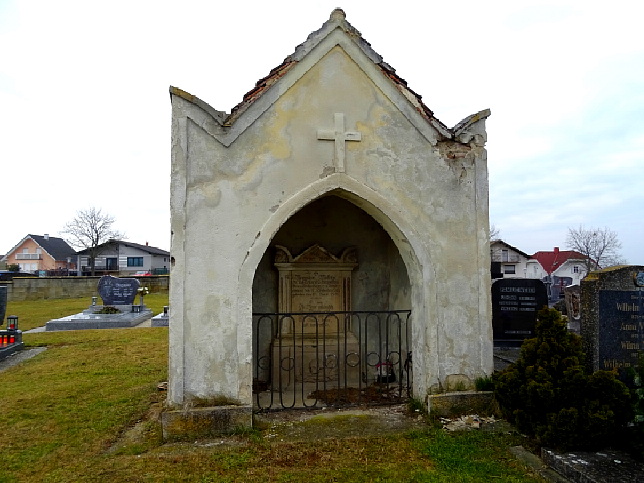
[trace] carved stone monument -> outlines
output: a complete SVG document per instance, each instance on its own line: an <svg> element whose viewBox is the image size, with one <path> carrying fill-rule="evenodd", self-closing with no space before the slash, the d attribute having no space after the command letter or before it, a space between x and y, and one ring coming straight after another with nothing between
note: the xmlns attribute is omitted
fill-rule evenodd
<svg viewBox="0 0 644 483"><path fill-rule="evenodd" d="M122 305L132 305L137 294L140 284L139 280L135 278L118 278L108 275L100 277L97 290L102 299L105 306Z"/></svg>
<svg viewBox="0 0 644 483"><path fill-rule="evenodd" d="M494 344L501 346L520 346L525 339L534 337L537 314L543 307L548 305L546 288L542 281L535 279L499 279L492 284L492 303Z"/></svg>
<svg viewBox="0 0 644 483"><path fill-rule="evenodd" d="M566 309L566 313L568 320L567 325L569 330L577 334L581 333L580 332L581 308L581 289L580 285L577 284L571 285L564 288L564 294Z"/></svg>
<svg viewBox="0 0 644 483"><path fill-rule="evenodd" d="M141 283L136 278L118 278L107 275L99 279L97 290L103 302L103 306L96 305L96 297L92 297L92 305L81 313L51 320L46 323L46 331L116 328L123 327L133 327L142 323L151 317L152 313L143 303L142 297L140 305L133 305Z"/></svg>
<svg viewBox="0 0 644 483"><path fill-rule="evenodd" d="M286 247L278 246L274 264L279 273L279 294L278 309L280 314L290 314L281 318L276 339L273 344L273 374L279 375L282 386L288 386L294 380L298 382L316 382L336 380L344 374L344 367L351 369L358 366L350 361L359 361L359 343L351 328L348 317L340 312L351 311L351 271L358 266L356 248L348 248L337 258L324 248L316 244L294 258ZM349 377L357 377L358 372L356 368Z"/></svg>
<svg viewBox="0 0 644 483"><path fill-rule="evenodd" d="M589 369L596 371L628 368L636 365L639 354L644 347L644 266L620 266L592 272L581 281L581 333Z"/></svg>

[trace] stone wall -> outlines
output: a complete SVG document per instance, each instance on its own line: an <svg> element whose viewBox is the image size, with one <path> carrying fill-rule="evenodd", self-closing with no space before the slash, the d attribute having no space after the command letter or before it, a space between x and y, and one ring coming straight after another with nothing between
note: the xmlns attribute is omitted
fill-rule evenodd
<svg viewBox="0 0 644 483"><path fill-rule="evenodd" d="M98 296L97 288L99 277L35 277L31 278L14 278L12 282L4 282L0 284L7 286L7 301L17 301L51 299L78 298ZM147 286L151 292L168 293L169 275L139 277L142 286Z"/></svg>

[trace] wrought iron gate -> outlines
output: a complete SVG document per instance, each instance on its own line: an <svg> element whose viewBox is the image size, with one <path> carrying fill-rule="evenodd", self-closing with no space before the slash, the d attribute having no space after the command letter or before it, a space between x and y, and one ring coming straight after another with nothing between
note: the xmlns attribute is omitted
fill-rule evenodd
<svg viewBox="0 0 644 483"><path fill-rule="evenodd" d="M394 404L406 401L411 396L412 372L410 335L411 310L393 311L360 311L317 313L253 313L253 330L254 358L253 389L256 411L297 408L310 408L361 405Z"/></svg>

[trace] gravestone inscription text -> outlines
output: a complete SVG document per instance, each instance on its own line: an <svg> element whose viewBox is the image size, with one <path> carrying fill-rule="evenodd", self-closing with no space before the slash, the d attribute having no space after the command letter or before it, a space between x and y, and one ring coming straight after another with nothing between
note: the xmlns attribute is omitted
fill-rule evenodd
<svg viewBox="0 0 644 483"><path fill-rule="evenodd" d="M599 304L601 317L599 317L599 368L607 370L624 368L636 365L639 352L644 348L644 309L643 305L644 295L641 291L627 291L605 290L599 292Z"/></svg>
<svg viewBox="0 0 644 483"><path fill-rule="evenodd" d="M292 280L291 284L292 310L296 312L329 312L342 310L341 304L342 288L342 278L337 271L311 271L293 272L291 275Z"/></svg>
<svg viewBox="0 0 644 483"><path fill-rule="evenodd" d="M515 342L519 345L523 339L534 337L537 312L547 305L547 293L542 281L534 279L503 279L493 282L492 289L493 323L493 336L495 341Z"/></svg>
<svg viewBox="0 0 644 483"><path fill-rule="evenodd" d="M98 292L102 299L104 305L132 305L141 282L134 278L119 278L107 275L99 279L98 288Z"/></svg>

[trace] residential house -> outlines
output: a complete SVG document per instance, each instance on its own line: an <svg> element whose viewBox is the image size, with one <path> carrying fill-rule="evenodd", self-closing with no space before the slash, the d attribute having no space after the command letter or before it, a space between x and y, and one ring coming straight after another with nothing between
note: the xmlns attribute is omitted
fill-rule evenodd
<svg viewBox="0 0 644 483"><path fill-rule="evenodd" d="M539 251L532 255L532 258L537 261L542 268L539 278L541 278L548 287L551 300L556 300L563 296L563 289L567 286L580 284L580 281L587 275L586 264L587 256L575 251L561 251L558 247L554 247L554 251Z"/></svg>
<svg viewBox="0 0 644 483"><path fill-rule="evenodd" d="M73 248L68 245L66 241L61 238L53 237L46 234L42 236L30 234L26 236L1 259L7 265L18 264L21 272L27 272L36 274L61 275L66 275L71 270L75 270L75 252Z"/></svg>
<svg viewBox="0 0 644 483"><path fill-rule="evenodd" d="M530 255L507 243L501 240L492 240L490 244L491 257L493 278L535 278L533 269L534 261L530 260Z"/></svg>
<svg viewBox="0 0 644 483"><path fill-rule="evenodd" d="M114 276L140 274L169 274L170 260L170 252L152 246L139 244L120 240L111 240L97 247L95 262L95 275L101 275L110 274ZM91 275L91 249L86 249L76 253L77 264L82 275Z"/></svg>

